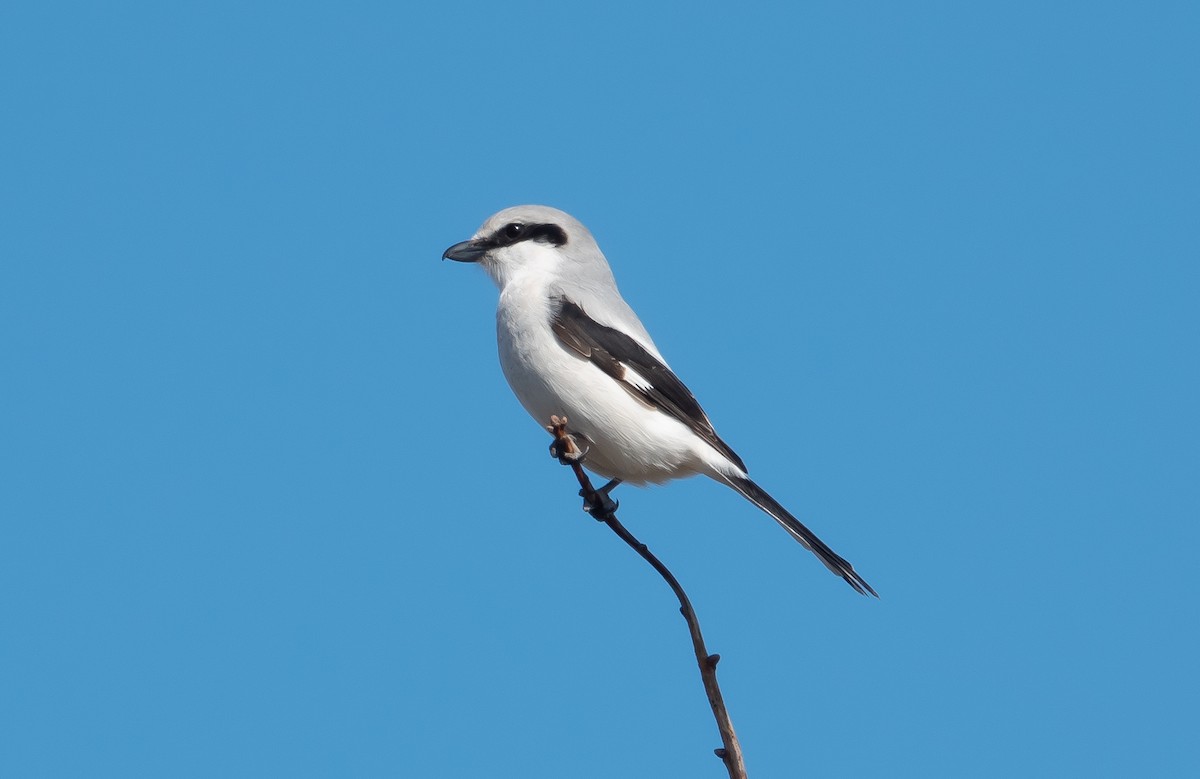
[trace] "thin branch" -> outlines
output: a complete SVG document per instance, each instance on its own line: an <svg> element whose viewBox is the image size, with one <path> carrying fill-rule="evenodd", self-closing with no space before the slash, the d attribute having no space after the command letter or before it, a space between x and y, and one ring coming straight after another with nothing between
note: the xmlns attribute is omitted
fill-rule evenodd
<svg viewBox="0 0 1200 779"><path fill-rule="evenodd" d="M583 454L566 431L567 418L552 416L548 429L555 440L550 450L562 463L571 467L580 485L585 508L595 519L603 522L652 566L672 589L680 603L680 610L687 623L703 684L721 735L723 747L715 750L715 754L722 759L731 779L746 779L747 775L740 746L717 682L716 668L721 656L707 652L696 614L684 590L669 569L620 523L615 514L615 505L603 494L595 490L582 466Z"/></svg>

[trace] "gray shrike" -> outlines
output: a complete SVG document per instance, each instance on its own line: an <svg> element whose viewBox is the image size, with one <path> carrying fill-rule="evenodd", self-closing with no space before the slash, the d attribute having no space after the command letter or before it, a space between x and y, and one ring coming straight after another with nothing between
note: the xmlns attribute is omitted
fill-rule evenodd
<svg viewBox="0 0 1200 779"><path fill-rule="evenodd" d="M498 286L497 333L501 368L520 403L543 426L555 415L568 417L568 430L585 453L584 466L613 481L604 492L622 481L642 485L702 474L733 488L777 521L789 533L859 593L877 595L857 571L752 481L741 458L720 438L693 395L668 366L635 313L621 297L609 265L590 232L569 214L546 206L527 205L506 209L490 217L470 240L452 245L442 258L480 264Z"/></svg>

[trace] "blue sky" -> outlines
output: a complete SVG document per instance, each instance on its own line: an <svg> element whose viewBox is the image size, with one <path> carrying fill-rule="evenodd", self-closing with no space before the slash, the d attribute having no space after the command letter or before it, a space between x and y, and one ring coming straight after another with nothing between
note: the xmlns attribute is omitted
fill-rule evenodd
<svg viewBox="0 0 1200 779"><path fill-rule="evenodd" d="M620 493L623 520L678 574L698 608L752 776L1192 776L1200 769L1196 733L1199 389L1200 13L1186 3L815 4L733 7L439 3L420 9L373 4L7 4L0 12L0 348L0 727L3 776L722 776L716 734L670 591L624 546L579 511L571 476L546 456L547 440L510 395L495 360L492 286L478 270L438 260L500 207L538 201L571 211L592 229L657 343L757 479L860 570L882 599L861 599L733 492L697 480Z"/></svg>

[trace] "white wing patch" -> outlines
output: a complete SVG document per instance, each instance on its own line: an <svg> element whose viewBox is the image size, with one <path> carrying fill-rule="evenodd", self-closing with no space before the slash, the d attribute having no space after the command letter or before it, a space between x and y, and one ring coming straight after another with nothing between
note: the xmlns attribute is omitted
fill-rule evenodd
<svg viewBox="0 0 1200 779"><path fill-rule="evenodd" d="M628 363L622 361L621 366L625 369L624 380L639 390L643 391L647 391L653 388L653 384Z"/></svg>
<svg viewBox="0 0 1200 779"><path fill-rule="evenodd" d="M623 370L621 382L630 395L646 407L652 409L658 408L649 398L649 394L654 388L653 384L628 363L621 362L620 365Z"/></svg>

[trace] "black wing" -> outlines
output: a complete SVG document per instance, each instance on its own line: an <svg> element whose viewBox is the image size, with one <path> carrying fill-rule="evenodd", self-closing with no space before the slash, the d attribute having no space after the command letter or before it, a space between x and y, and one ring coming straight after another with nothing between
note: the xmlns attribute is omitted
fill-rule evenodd
<svg viewBox="0 0 1200 779"><path fill-rule="evenodd" d="M690 391L669 368L627 334L597 322L588 316L579 305L563 298L554 298L550 326L564 347L590 361L611 377L635 398L651 407L656 408L681 422L745 472L745 465L735 452L719 438L707 416Z"/></svg>

